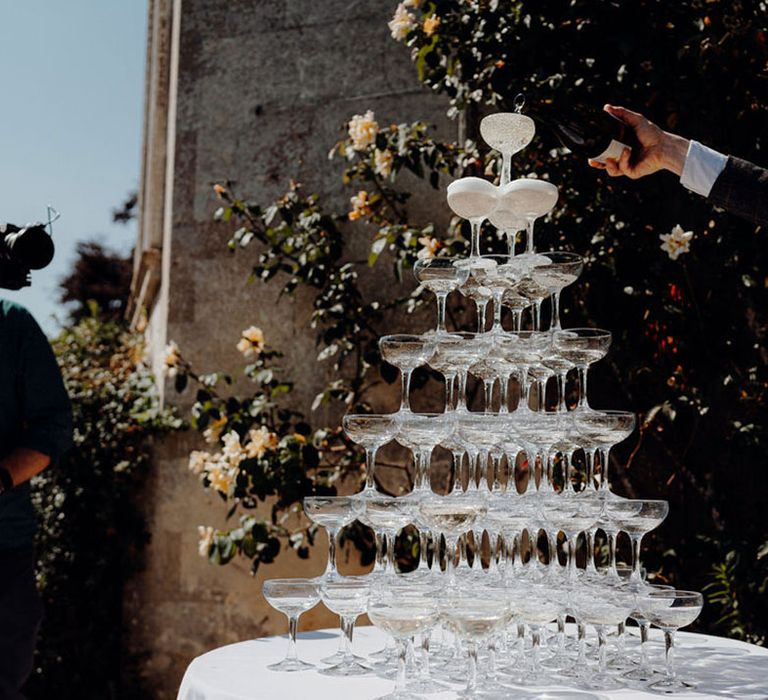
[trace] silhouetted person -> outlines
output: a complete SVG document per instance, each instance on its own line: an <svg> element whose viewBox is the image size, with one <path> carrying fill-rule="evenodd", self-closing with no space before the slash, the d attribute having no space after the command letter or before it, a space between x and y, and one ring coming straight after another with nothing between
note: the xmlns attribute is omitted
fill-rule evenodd
<svg viewBox="0 0 768 700"><path fill-rule="evenodd" d="M72 443L72 417L70 404L55 356L41 329L25 308L0 298L0 700L22 700L21 688L32 670L37 633L42 617L42 604L36 587L33 542L36 530L35 515L31 501L29 480L53 463Z"/></svg>

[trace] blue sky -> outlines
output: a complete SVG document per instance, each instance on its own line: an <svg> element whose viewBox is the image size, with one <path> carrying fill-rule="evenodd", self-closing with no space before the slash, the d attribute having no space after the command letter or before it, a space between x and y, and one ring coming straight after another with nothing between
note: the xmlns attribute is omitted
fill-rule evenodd
<svg viewBox="0 0 768 700"><path fill-rule="evenodd" d="M59 327L53 317L63 320L66 312L56 303L58 282L70 268L78 241L95 239L122 252L130 252L135 235L135 224L123 226L111 222L111 213L138 184L140 164L147 0L66 0L25 0L0 3L0 58L3 105L0 120L0 220L19 224L44 218L46 205L50 203L63 215L54 226L56 257L47 269L33 273L33 286L19 292L0 290L0 295L26 305L49 335Z"/></svg>

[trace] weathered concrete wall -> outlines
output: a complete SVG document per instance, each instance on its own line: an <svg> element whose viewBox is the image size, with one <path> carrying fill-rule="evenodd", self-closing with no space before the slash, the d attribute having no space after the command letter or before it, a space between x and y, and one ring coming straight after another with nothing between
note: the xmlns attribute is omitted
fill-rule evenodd
<svg viewBox="0 0 768 700"><path fill-rule="evenodd" d="M312 301L306 293L278 300L279 285L245 284L256 249L232 255L224 248L231 229L210 220L215 207L211 184L229 177L244 195L264 203L284 191L290 177L302 182L308 192L319 191L337 210L346 208L350 192L341 190L341 162L328 162L327 153L341 135L340 127L351 115L373 109L380 124L420 118L441 125L442 133L450 138L455 128L444 120L445 103L418 86L407 52L390 38L387 24L395 2L335 0L177 0L177 68L173 69L165 192L163 261L166 268L159 297L148 323L156 358L166 339L176 341L198 370L239 370L243 362L235 347L240 331L253 324L263 328L268 344L287 353L283 363L296 383L294 407L306 413L326 378L315 361L314 335L308 324ZM147 485L145 507L152 536L144 571L131 582L126 600L126 621L130 624L129 651L139 659L141 674L158 699L174 697L185 667L194 656L225 643L285 631L285 619L266 605L260 594L261 577L320 574L326 561L322 539L309 562L300 561L290 552L252 579L244 562L215 568L197 555L197 525L224 526L224 509L218 496L204 493L186 465L189 450L201 447L195 433L174 436L158 447L154 475ZM302 619L302 628L335 625L335 618L320 606ZM339 419L337 411L312 417L318 423ZM443 206L441 195L434 194L431 206ZM388 411L396 406L395 397L380 408ZM178 400L167 387L166 398L171 402ZM170 0L155 0L154 4L168 7Z"/></svg>

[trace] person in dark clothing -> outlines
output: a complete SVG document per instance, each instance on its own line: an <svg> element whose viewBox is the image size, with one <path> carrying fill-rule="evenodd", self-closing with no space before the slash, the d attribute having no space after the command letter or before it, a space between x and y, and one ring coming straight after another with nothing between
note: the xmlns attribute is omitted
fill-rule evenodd
<svg viewBox="0 0 768 700"><path fill-rule="evenodd" d="M33 543L36 530L35 516L30 497L30 479L54 463L72 443L72 419L71 406L55 356L43 332L25 308L0 298L0 700L18 700L22 698L21 689L31 671L37 633L42 617L42 604L36 588Z"/></svg>
<svg viewBox="0 0 768 700"><path fill-rule="evenodd" d="M590 159L589 164L593 167L605 170L612 177L624 176L637 179L661 170L668 170L677 174L685 187L706 197L715 205L759 225L768 225L768 170L742 159L724 155L695 141L664 131L642 115L622 107L606 105L605 110L633 128L642 150L631 159L629 149L625 149L620 159L608 159L604 164Z"/></svg>

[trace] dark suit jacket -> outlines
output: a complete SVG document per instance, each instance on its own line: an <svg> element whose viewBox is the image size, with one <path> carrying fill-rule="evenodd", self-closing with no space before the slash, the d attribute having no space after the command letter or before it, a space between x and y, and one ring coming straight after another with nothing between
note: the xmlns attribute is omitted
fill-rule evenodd
<svg viewBox="0 0 768 700"><path fill-rule="evenodd" d="M715 182L710 193L709 198L715 205L759 225L768 226L768 170L755 165L747 161L729 156L725 167Z"/></svg>

